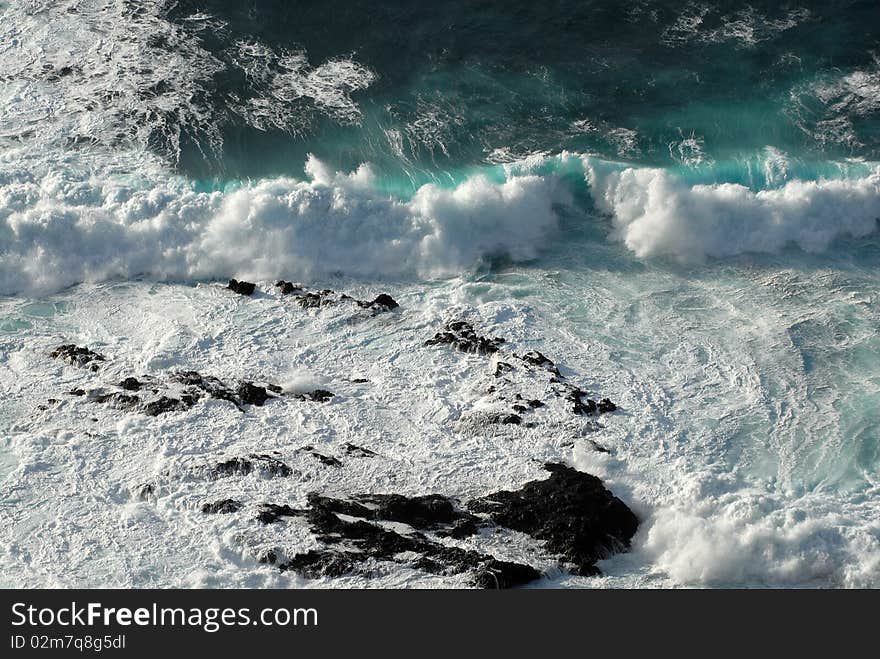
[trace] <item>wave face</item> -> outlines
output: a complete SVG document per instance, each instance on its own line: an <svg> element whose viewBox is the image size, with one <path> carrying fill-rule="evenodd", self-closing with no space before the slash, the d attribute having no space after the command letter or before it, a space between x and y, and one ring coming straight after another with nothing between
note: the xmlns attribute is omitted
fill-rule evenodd
<svg viewBox="0 0 880 659"><path fill-rule="evenodd" d="M453 1L423 12L401 4L349 3L341 16L329 3L261 3L254 7L221 1L38 0L4 4L0 52L0 293L56 289L79 281L138 276L188 280L226 275L271 276L282 271L307 279L335 272L359 276L435 276L467 271L497 257L526 261L554 248L560 224L575 234L601 231L639 257L669 257L685 263L793 247L821 251L840 238L862 238L874 232L879 214L876 161L880 159L880 70L871 34L850 27L877 24L872 3L811 3L781 10L772 3L751 4L575 3L551 11L526 4L464 11Z"/></svg>
<svg viewBox="0 0 880 659"><path fill-rule="evenodd" d="M289 449L289 436L312 436L318 418L329 442L373 434L403 472L366 470L353 481L366 492L378 482L420 494L428 484L456 495L518 488L539 462L561 459L603 477L644 520L631 552L603 563L606 579L548 576L548 585L879 586L880 580L878 305L880 291L880 8L875 0L681 2L662 0L473 3L468 0L370 2L187 0L0 0L0 391L0 485L45 513L33 523L0 506L0 528L25 530L0 539L2 574L14 585L108 585L88 557L106 557L118 585L291 585L242 554L230 527L204 526L192 490L169 490L158 508L129 498L129 481L144 473L160 474L228 450L263 453L267 436ZM103 407L95 427L71 404L37 416L34 409L85 381L44 358L53 347L73 340L112 353L114 368L158 377L168 369L233 369L229 379L275 374L296 388L320 384L339 391L344 402L310 416L297 410L260 416L252 427L218 404L172 421L117 416ZM522 352L538 348L612 397L626 413L586 427L519 428L514 451L508 437L465 437L456 428L463 411L484 404L481 365L422 351L432 331L460 315ZM366 300L386 289L402 302L399 314L354 321L329 308L293 314L271 285L277 277L345 290ZM209 283L233 277L257 281L258 294L244 301ZM50 508L62 477L71 496L60 514ZM106 542L95 550L77 529L94 527ZM120 450L111 455L94 439L97 426ZM193 546L208 569L190 579ZM429 429L437 444L413 441L413 428ZM359 373L369 373L370 395L353 386ZM73 568L49 571L32 556ZM307 465L321 486L339 485ZM404 575L379 584L412 585ZM178 450L203 436L192 454Z"/></svg>

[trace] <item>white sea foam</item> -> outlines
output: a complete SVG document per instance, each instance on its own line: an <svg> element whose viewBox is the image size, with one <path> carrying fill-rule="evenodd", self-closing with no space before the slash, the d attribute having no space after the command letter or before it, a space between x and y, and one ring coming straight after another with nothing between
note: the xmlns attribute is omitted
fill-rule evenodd
<svg viewBox="0 0 880 659"><path fill-rule="evenodd" d="M616 236L639 257L670 256L684 262L700 261L708 257L724 257L749 252L776 252L792 244L808 251L822 251L839 237L863 237L875 231L880 213L880 169L862 178L816 181L790 180L777 188L754 191L743 185L730 183L694 184L663 169L610 167L595 160L586 159L587 177L598 207L612 216Z"/></svg>
<svg viewBox="0 0 880 659"><path fill-rule="evenodd" d="M567 194L553 177L517 176L496 184L478 175L449 190L426 184L405 202L376 191L371 169L365 165L349 175L334 172L314 157L305 165L309 180L269 179L228 192L200 193L181 181L165 180L152 187L134 187L106 181L81 181L55 173L40 179L13 180L0 187L0 292L51 290L78 282L140 275L179 280L234 276L262 278L284 275L307 278L339 272L359 276L412 275L430 277L457 273L474 266L483 256L504 255L515 260L533 259L555 230L558 220L552 205L567 201Z"/></svg>

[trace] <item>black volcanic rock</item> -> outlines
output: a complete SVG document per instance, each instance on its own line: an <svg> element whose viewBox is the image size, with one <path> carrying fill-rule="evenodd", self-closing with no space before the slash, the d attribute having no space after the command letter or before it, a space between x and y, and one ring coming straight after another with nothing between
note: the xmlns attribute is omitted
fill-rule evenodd
<svg viewBox="0 0 880 659"><path fill-rule="evenodd" d="M289 561L278 566L282 571L293 570L307 577L338 576L355 571L358 565L370 560L400 562L399 555L416 554L420 557L408 563L410 567L436 574L455 574L470 573L473 585L485 588L509 588L539 578L540 574L529 566L499 561L493 557L475 551L452 547L430 540L420 533L405 534L390 530L364 520L346 521L338 517L337 513L353 516L378 515L359 503L312 495L309 499L310 506L306 516L312 530L328 548L298 554ZM423 512L425 506L433 512L435 502L420 501L414 505ZM302 512L279 506L282 515ZM266 516L277 518L275 509L265 507ZM447 508L441 504L440 509Z"/></svg>
<svg viewBox="0 0 880 659"><path fill-rule="evenodd" d="M354 571L360 560L353 558L348 554L331 550L312 550L296 555L287 562L279 566L282 571L293 571L307 578L315 579L323 577L338 577Z"/></svg>
<svg viewBox="0 0 880 659"><path fill-rule="evenodd" d="M235 391L241 403L258 406L262 406L271 396L267 392L266 388L255 385L250 382L242 382Z"/></svg>
<svg viewBox="0 0 880 659"><path fill-rule="evenodd" d="M297 304L305 309L319 308L344 303L355 304L362 308L371 310L375 313L389 311L400 306L388 293L382 293L370 301L359 300L346 294L336 292L330 289L324 289L310 292L300 285L280 279L275 285L280 291L282 295L293 295Z"/></svg>
<svg viewBox="0 0 880 659"><path fill-rule="evenodd" d="M282 280L278 280L275 285L280 291L282 295L287 295L301 293L304 291L301 285L286 281Z"/></svg>
<svg viewBox="0 0 880 659"><path fill-rule="evenodd" d="M384 292L369 302L357 301L357 304L363 308L368 308L380 311L388 311L399 307L399 304L389 295Z"/></svg>
<svg viewBox="0 0 880 659"><path fill-rule="evenodd" d="M541 577L540 573L534 568L530 566L506 561L501 561L493 558L483 563L473 574L473 584L479 588L486 589L505 589L524 585Z"/></svg>
<svg viewBox="0 0 880 659"><path fill-rule="evenodd" d="M281 505L266 503L261 505L261 510L256 519L264 524L271 524L277 522L281 517L294 516L301 516L306 515L308 511L293 508L287 505Z"/></svg>
<svg viewBox="0 0 880 659"><path fill-rule="evenodd" d="M143 409L144 413L150 416L158 416L165 413L175 411L183 411L189 409L194 403L171 397L163 396L146 404Z"/></svg>
<svg viewBox="0 0 880 659"><path fill-rule="evenodd" d="M488 514L492 521L499 525L525 533L544 541L547 550L574 564L580 574L596 574L595 562L614 553L627 550L638 527L638 519L627 506L604 487L600 479L564 465L549 463L544 466L550 473L550 479L528 482L518 491L502 491L470 501L466 507L472 512Z"/></svg>
<svg viewBox="0 0 880 659"><path fill-rule="evenodd" d="M322 389L317 389L313 391L295 395L294 397L299 400L304 400L323 403L329 401L334 395L333 393Z"/></svg>
<svg viewBox="0 0 880 659"><path fill-rule="evenodd" d="M249 296L255 292L255 284L250 282L243 281L239 281L235 279L230 279L227 288L240 295Z"/></svg>
<svg viewBox="0 0 880 659"><path fill-rule="evenodd" d="M543 368L557 376L560 376L560 372L554 362L538 351L531 351L520 356L521 360L529 364Z"/></svg>
<svg viewBox="0 0 880 659"><path fill-rule="evenodd" d="M357 498L358 502L368 504L372 510L370 517L374 519L406 523L416 529L431 529L443 525L448 525L462 518L469 520L470 516L457 510L449 499L440 495L434 494L412 497L408 497L396 494L378 494L376 495L363 495Z"/></svg>
<svg viewBox="0 0 880 659"><path fill-rule="evenodd" d="M224 499L213 502L206 503L202 505L201 510L203 513L210 514L225 514L237 512L242 508L242 503L232 499Z"/></svg>
<svg viewBox="0 0 880 659"><path fill-rule="evenodd" d="M288 477L294 472L289 466L274 457L264 454L251 454L245 458L241 457L234 457L219 463L212 468L211 473L212 478L220 478L238 475L247 475L254 471L268 477Z"/></svg>
<svg viewBox="0 0 880 659"><path fill-rule="evenodd" d="M137 378L131 377L127 377L116 386L129 391L137 391L141 389L142 384Z"/></svg>
<svg viewBox="0 0 880 659"><path fill-rule="evenodd" d="M99 366L96 362L101 362L106 361L105 357L87 348L77 346L73 344L65 344L60 346L51 352L50 356L55 359L60 359L73 366L80 367L87 367L93 371L97 371Z"/></svg>
<svg viewBox="0 0 880 659"><path fill-rule="evenodd" d="M95 396L94 401L103 404L107 404L117 409L124 410L131 410L137 407L141 400L136 396L115 392L117 393L105 394Z"/></svg>
<svg viewBox="0 0 880 659"><path fill-rule="evenodd" d="M599 413L608 413L616 411L618 408L609 398L604 398L599 401L597 406Z"/></svg>
<svg viewBox="0 0 880 659"><path fill-rule="evenodd" d="M357 457L373 457L377 456L377 453L365 448L347 442L342 446L347 455L351 455Z"/></svg>
<svg viewBox="0 0 880 659"><path fill-rule="evenodd" d="M522 419L519 415L511 413L492 413L486 416L488 423L506 425L519 425L522 423Z"/></svg>
<svg viewBox="0 0 880 659"><path fill-rule="evenodd" d="M475 354L488 355L493 354L499 350L499 346L506 341L501 337L490 338L479 336L471 325L465 321L453 321L446 324L443 330L437 333L430 339L426 341L424 345L433 345L448 344L461 351Z"/></svg>

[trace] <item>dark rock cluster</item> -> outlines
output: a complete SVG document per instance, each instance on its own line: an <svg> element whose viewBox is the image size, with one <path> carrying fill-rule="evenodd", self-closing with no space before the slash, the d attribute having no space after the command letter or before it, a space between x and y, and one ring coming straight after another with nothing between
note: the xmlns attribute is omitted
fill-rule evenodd
<svg viewBox="0 0 880 659"><path fill-rule="evenodd" d="M567 392L565 396L566 400L572 404L572 412L579 415L593 416L616 411L617 407L609 398L602 398L599 402L587 397L587 393L573 385L567 385Z"/></svg>
<svg viewBox="0 0 880 659"><path fill-rule="evenodd" d="M240 295L249 296L255 292L255 284L250 282L235 280L237 279L230 279L227 288Z"/></svg>
<svg viewBox="0 0 880 659"><path fill-rule="evenodd" d="M358 300L346 294L341 294L329 289L314 291L309 291L300 284L279 280L275 285L280 291L282 295L291 295L295 297L297 303L304 308L317 308L344 303L352 303L362 308L377 312L388 311L399 307L398 303L389 295L385 293L379 295L371 301Z"/></svg>
<svg viewBox="0 0 880 659"><path fill-rule="evenodd" d="M316 389L312 391L294 395L294 398L301 400L324 403L330 400L335 395L331 392L323 389Z"/></svg>
<svg viewBox="0 0 880 659"><path fill-rule="evenodd" d="M460 351L483 355L489 355L497 352L505 340L499 337L490 338L479 336L469 322L459 320L450 322L445 325L443 330L437 333L430 339L426 341L424 345L438 345L443 344L450 345Z"/></svg>
<svg viewBox="0 0 880 659"><path fill-rule="evenodd" d="M255 472L265 477L287 477L293 474L293 470L286 464L278 459L266 454L251 454L246 457L234 457L216 464L211 470L211 475L214 479L235 476L242 476Z"/></svg>
<svg viewBox="0 0 880 659"><path fill-rule="evenodd" d="M379 520L384 513L395 517L394 521L409 520L414 528L431 528L454 516L459 517L466 514L451 509L451 503L436 495L411 499L397 495L388 495L394 498L380 501L378 510L369 509L355 501L346 501L313 495L309 499L309 507L305 512L287 507L281 514L304 515L312 530L324 544L324 548L297 554L285 562L277 562L277 554L271 551L265 558L266 562L274 563L283 571L294 571L309 578L341 576L355 571L367 561L402 562L412 568L435 574L449 575L469 573L471 582L476 586L486 588L509 588L527 583L540 577L540 573L531 566L503 561L479 552L446 545L430 539L421 532L399 533L367 520ZM278 517L276 508L264 507L262 521L269 516ZM336 513L355 517L368 516L357 521L344 521Z"/></svg>
<svg viewBox="0 0 880 659"><path fill-rule="evenodd" d="M224 514L238 512L242 507L242 503L236 500L230 499L224 499L213 502L209 502L202 505L201 510L203 513L210 514Z"/></svg>
<svg viewBox="0 0 880 659"><path fill-rule="evenodd" d="M195 371L181 371L170 374L164 382L155 378L148 378L146 382L130 376L115 384L121 391L107 393L99 389L90 393L82 389L74 389L67 393L76 396L88 396L89 401L108 405L116 409L128 411L136 409L149 416L158 416L166 413L187 410L206 397L229 401L243 412L245 406L262 406L276 394L281 394L281 388L271 384L261 386L249 381L242 381L232 388L216 377L203 375Z"/></svg>
<svg viewBox="0 0 880 659"><path fill-rule="evenodd" d="M546 549L574 565L578 574L588 575L597 574L596 561L629 548L631 540L638 527L638 519L626 505L605 488L600 479L562 464L548 463L545 467L551 474L549 479L528 482L518 491L502 491L468 502L467 509L472 512L488 514L492 521L499 525L519 531L545 541Z"/></svg>
<svg viewBox="0 0 880 659"><path fill-rule="evenodd" d="M435 574L451 575L469 573L472 584L485 588L505 588L524 584L539 578L541 574L532 566L498 560L493 556L444 544L424 534L431 531L435 536L460 539L477 534L480 526L493 525L522 532L542 541L547 551L572 567L575 574L597 575L596 561L628 548L638 526L638 520L628 507L607 490L598 478L561 464L547 463L550 478L527 483L519 490L498 492L472 500L462 509L453 500L438 494L409 497L397 494L371 494L342 499L314 494L309 495L306 510L275 504L263 504L257 520L270 525L286 517L300 517L305 519L324 547L295 555L287 561L278 562L278 552L271 551L262 559L284 571L295 571L307 577L338 576L358 571L368 560L403 563L412 568ZM407 524L413 532L400 532L384 526L383 521Z"/></svg>
<svg viewBox="0 0 880 659"><path fill-rule="evenodd" d="M99 365L95 362L102 362L106 361L105 357L87 348L77 346L73 344L65 344L60 346L51 352L50 356L55 359L60 359L69 364L80 368L87 367L93 371L98 371Z"/></svg>
<svg viewBox="0 0 880 659"><path fill-rule="evenodd" d="M320 453L312 445L306 445L297 450L297 451L309 454L316 458L322 464L326 466L341 467L342 463L337 458Z"/></svg>
<svg viewBox="0 0 880 659"><path fill-rule="evenodd" d="M527 363L544 369L550 372L556 376L560 376L560 373L555 363L540 352L536 351L530 351L518 357L523 361Z"/></svg>

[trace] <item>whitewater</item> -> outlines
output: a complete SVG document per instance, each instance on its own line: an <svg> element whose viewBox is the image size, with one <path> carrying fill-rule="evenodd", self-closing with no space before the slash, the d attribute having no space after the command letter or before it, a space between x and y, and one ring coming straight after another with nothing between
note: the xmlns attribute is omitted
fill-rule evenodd
<svg viewBox="0 0 880 659"><path fill-rule="evenodd" d="M331 19L317 5L292 18L282 2L245 12L237 3L89 0L0 2L0 585L7 587L459 587L471 585L466 574L431 574L398 560L316 580L266 565L267 551L291 555L323 547L304 523L259 524L253 515L265 501L303 507L310 492L343 497L362 493L439 494L461 502L546 477L542 464L559 461L596 476L639 517L631 548L599 561L600 576L579 576L564 568L527 533L498 529L442 542L537 568L536 587L880 587L880 136L880 42L874 26L853 37L845 54L834 31L878 15L870 3L833 3L841 28L811 3L784 11L770 4L596 3L564 21L523 6L528 22L499 9L457 25L462 42L432 28L449 19L398 7L379 14L359 5L338 21L376 20L375 41L348 42L349 29L320 38L309 31ZM181 371L277 385L282 393L262 406L240 407L215 397L157 416L94 401L129 376L160 384ZM566 381L617 405L614 414L571 416L552 398L552 384L499 375L514 356L537 350L553 360ZM385 314L346 304L303 308L276 286L277 279L369 300L389 292L400 306ZM485 337L504 337L503 351L486 357L424 344L447 323L464 319ZM269 453L294 469L290 479L243 472L224 479L199 476L221 459ZM501 380L546 403L515 425L484 422L509 409ZM87 347L106 358L95 372L51 358L63 343ZM773 81L747 104L722 84L750 75ZM539 39L528 25L545 25L547 39L535 61L519 61L521 39ZM244 502L241 512L209 515L201 507L226 498ZM235 295L225 284L231 277L257 284L253 296ZM510 40L486 47L478 36L497 29ZM296 398L318 389L335 394L326 404ZM654 52L658 67L649 71L633 52Z"/></svg>

